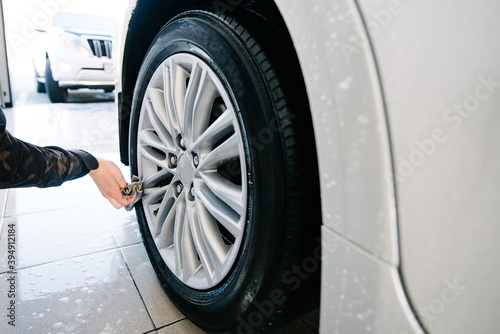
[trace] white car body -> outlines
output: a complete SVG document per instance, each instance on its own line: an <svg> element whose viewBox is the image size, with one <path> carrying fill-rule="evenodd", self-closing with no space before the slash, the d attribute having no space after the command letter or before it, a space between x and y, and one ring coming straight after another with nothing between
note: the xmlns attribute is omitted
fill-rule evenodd
<svg viewBox="0 0 500 334"><path fill-rule="evenodd" d="M112 37L108 36L98 35L90 31L76 33L73 39L74 43L82 45L82 47L69 48L65 43L61 43L61 37L54 35L52 38L50 46L47 52L53 63L52 69L55 80L59 82L59 87L72 88L76 88L114 85L114 78L111 55L111 45ZM91 43L102 44L106 50L104 55L97 56L88 46L90 41Z"/></svg>
<svg viewBox="0 0 500 334"><path fill-rule="evenodd" d="M322 283L320 332L324 334L337 333L429 333L436 334L497 333L499 326L500 290L495 287L500 263L495 255L499 252L500 218L500 118L497 113L500 99L500 46L495 42L500 34L500 2L484 0L475 2L462 0L451 2L396 0L275 0L295 45L307 89L314 126L320 173L322 212ZM134 12L139 3L131 0L120 44L119 69L127 65L127 33L136 27ZM120 75L116 91L122 92L128 88ZM123 94L119 99L121 109L131 105Z"/></svg>
<svg viewBox="0 0 500 334"><path fill-rule="evenodd" d="M65 89L94 88L112 89L115 83L114 79L112 55L112 46L114 23L111 19L89 15L69 13L56 13L54 19L54 26L46 32L47 46L42 55L35 59L35 66L38 76L44 80L45 73L45 59L49 57L53 77L60 87ZM73 22L69 21L73 16L78 19ZM60 23L61 17L66 20Z"/></svg>

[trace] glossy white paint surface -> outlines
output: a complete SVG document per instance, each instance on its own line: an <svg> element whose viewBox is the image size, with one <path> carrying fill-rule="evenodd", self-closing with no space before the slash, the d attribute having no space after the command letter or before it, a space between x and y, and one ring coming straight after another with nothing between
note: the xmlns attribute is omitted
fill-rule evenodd
<svg viewBox="0 0 500 334"><path fill-rule="evenodd" d="M122 78L121 73L123 66L123 60L125 44L125 41L129 27L129 23L131 19L137 4L137 0L128 0L128 5L123 18L121 29L118 30L118 35L116 41L113 45L114 53L116 56L113 61L115 67L115 71L116 91L121 93L122 89Z"/></svg>
<svg viewBox="0 0 500 334"><path fill-rule="evenodd" d="M498 257L500 228L500 149L500 45L496 42L500 34L500 2L487 0L475 1L399 1L398 11L388 17L387 12L390 1L385 0L369 1L361 0L360 4L365 17L375 21L377 16L385 23L377 34L372 34L386 98L396 165L403 278L418 314L430 333L448 334L469 333L497 333L499 327L500 291L497 287L500 262Z"/></svg>
<svg viewBox="0 0 500 334"><path fill-rule="evenodd" d="M386 122L375 65L369 48L360 48L358 57L351 57L345 53L341 43L348 41L364 28L353 1L288 1L277 2L294 41L305 79L314 123L320 170L323 222L326 226L391 264L398 266L397 237L394 194L391 179L391 163Z"/></svg>
<svg viewBox="0 0 500 334"><path fill-rule="evenodd" d="M321 314L321 333L422 333L408 303L397 271L399 265L396 218L396 206L394 194L389 140L381 89L371 47L358 37L364 34L364 26L354 1L278 1L277 2L294 41L301 63L308 91L316 134L316 140L319 154L323 215L323 268Z"/></svg>
<svg viewBox="0 0 500 334"><path fill-rule="evenodd" d="M321 318L320 329L321 333L335 334L354 333L367 333L424 334L413 316L408 316L412 313L404 294L397 269L336 234L326 227L322 229L323 259L323 291L321 303Z"/></svg>

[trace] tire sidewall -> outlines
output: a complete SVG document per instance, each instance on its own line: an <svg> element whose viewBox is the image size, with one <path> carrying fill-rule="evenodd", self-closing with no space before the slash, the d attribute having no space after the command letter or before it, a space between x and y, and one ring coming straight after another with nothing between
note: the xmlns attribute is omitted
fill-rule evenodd
<svg viewBox="0 0 500 334"><path fill-rule="evenodd" d="M54 103L66 102L68 94L67 90L59 87L58 82L54 80L51 67L50 59L48 57L46 60L46 70L45 74L46 82L45 87L48 93L50 101Z"/></svg>

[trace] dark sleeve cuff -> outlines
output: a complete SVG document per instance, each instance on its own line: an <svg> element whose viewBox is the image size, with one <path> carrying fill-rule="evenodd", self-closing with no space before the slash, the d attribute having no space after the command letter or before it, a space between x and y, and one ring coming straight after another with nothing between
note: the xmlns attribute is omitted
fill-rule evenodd
<svg viewBox="0 0 500 334"><path fill-rule="evenodd" d="M82 168L86 168L89 170L86 172L97 169L99 166L99 164L97 160L94 156L87 152L83 150L71 150L71 152L78 156L82 162Z"/></svg>

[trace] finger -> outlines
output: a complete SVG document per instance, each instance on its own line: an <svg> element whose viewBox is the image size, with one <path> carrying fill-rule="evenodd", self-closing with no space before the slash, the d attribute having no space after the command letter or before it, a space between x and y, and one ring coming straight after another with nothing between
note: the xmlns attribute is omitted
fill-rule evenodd
<svg viewBox="0 0 500 334"><path fill-rule="evenodd" d="M122 177L115 176L115 181L120 189L123 189L128 187L128 183L125 180L121 174L119 175Z"/></svg>
<svg viewBox="0 0 500 334"><path fill-rule="evenodd" d="M109 197L114 198L112 199L124 206L128 205L129 204L134 201L137 195L138 194L134 194L130 197L126 197L124 198L121 190L119 189L114 189L108 192L109 196Z"/></svg>
<svg viewBox="0 0 500 334"><path fill-rule="evenodd" d="M119 170L117 170L112 174L116 184L117 184L119 188L125 188L129 185L128 184Z"/></svg>
<svg viewBox="0 0 500 334"><path fill-rule="evenodd" d="M124 200L122 189L124 188L117 186L115 187L112 188L114 189L110 189L109 193L111 197L112 197L116 200L121 202L122 200L123 198Z"/></svg>
<svg viewBox="0 0 500 334"><path fill-rule="evenodd" d="M122 206L126 206L128 205L134 201L136 197L136 195L133 196L128 198L124 198L120 199L120 203L124 205Z"/></svg>
<svg viewBox="0 0 500 334"><path fill-rule="evenodd" d="M126 198L122 199L128 204L132 202L136 199L137 195L138 194L133 194L133 196Z"/></svg>

